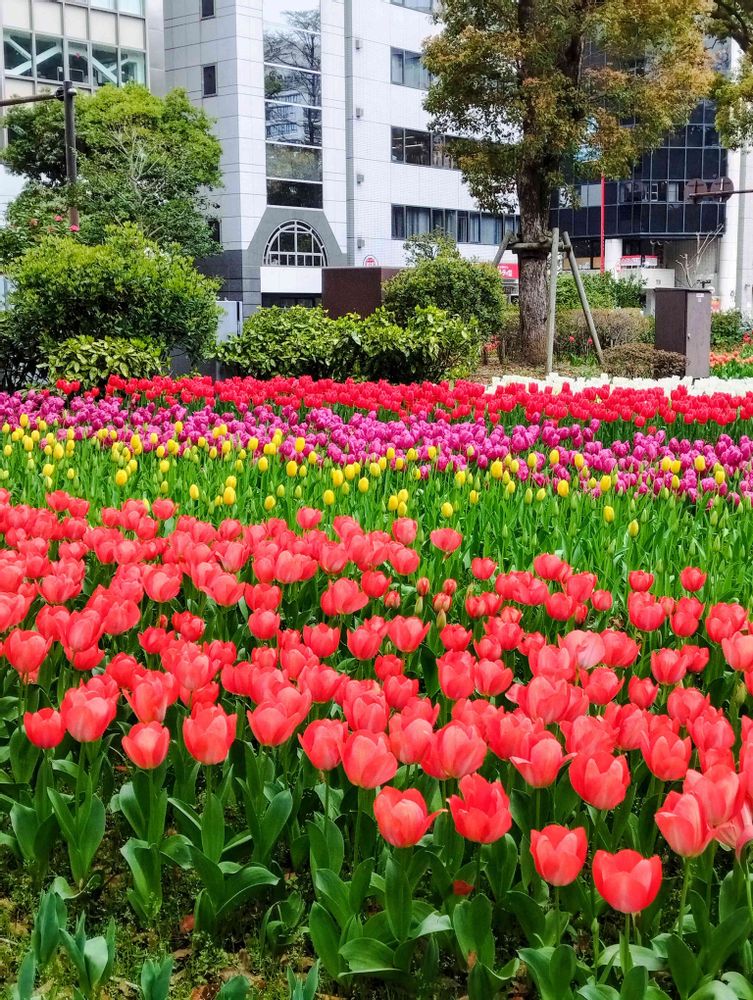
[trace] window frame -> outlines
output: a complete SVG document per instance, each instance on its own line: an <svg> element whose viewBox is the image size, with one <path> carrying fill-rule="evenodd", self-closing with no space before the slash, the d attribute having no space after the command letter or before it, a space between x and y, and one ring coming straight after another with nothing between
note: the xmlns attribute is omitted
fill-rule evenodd
<svg viewBox="0 0 753 1000"><path fill-rule="evenodd" d="M201 66L202 72L202 98L216 97L218 94L218 84L217 63L212 64L205 64ZM214 89L210 91L207 88L207 74L211 72L211 79L213 79L213 85Z"/></svg>

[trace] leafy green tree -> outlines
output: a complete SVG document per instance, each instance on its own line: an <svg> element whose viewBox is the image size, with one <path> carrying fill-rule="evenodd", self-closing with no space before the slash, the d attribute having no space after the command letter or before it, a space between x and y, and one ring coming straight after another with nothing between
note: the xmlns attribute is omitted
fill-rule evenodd
<svg viewBox="0 0 753 1000"><path fill-rule="evenodd" d="M658 144L664 134L687 116L712 81L704 46L704 26L697 5L684 0L442 0L440 33L426 43L424 61L435 80L426 102L433 129L455 137L450 148L481 207L496 213L509 210L517 195L523 241L533 245L547 241L551 196L576 173L624 177L641 152ZM547 298L547 250L535 249L520 254L520 309L522 345L530 362L540 363L545 357Z"/></svg>
<svg viewBox="0 0 753 1000"><path fill-rule="evenodd" d="M723 143L732 148L739 148L748 142L753 131L753 0L716 0L712 5L710 32L718 38L732 40L741 48L743 56L738 66L730 73L719 73L714 88L713 95L717 103L717 124Z"/></svg>
<svg viewBox="0 0 753 1000"><path fill-rule="evenodd" d="M195 359L205 358L214 346L219 311L215 301L219 283L198 273L190 259L181 255L179 247L165 248L146 238L132 223L106 230L103 243L92 246L81 243L74 234L48 236L12 263L7 272L13 284L6 324L7 335L19 344L32 344L45 356L61 342L73 338L124 338L158 345L163 355L180 349Z"/></svg>
<svg viewBox="0 0 753 1000"><path fill-rule="evenodd" d="M413 234L406 239L403 245L405 256L406 265L410 267L424 260L442 257L460 259L461 255L457 248L457 244L454 238L441 229L436 229L429 233Z"/></svg>
<svg viewBox="0 0 753 1000"><path fill-rule="evenodd" d="M81 240L91 244L103 242L108 225L134 222L159 245L178 244L184 254L198 258L220 250L206 223L212 207L208 190L221 184L220 143L212 133L212 121L203 110L192 105L183 90L175 90L162 99L135 82L121 88L107 85L92 95L79 95L76 100L79 165L79 182L73 192L66 185L63 110L61 102L53 101L12 109L0 122L8 131L9 141L0 156L7 169L28 179L24 189L8 210L9 232L0 235L0 260L13 256L18 230L27 231L30 219L49 221L56 215L65 216L71 201L81 212Z"/></svg>
<svg viewBox="0 0 753 1000"><path fill-rule="evenodd" d="M499 331L507 301L498 270L491 264L474 262L461 257L458 251L446 246L436 257L427 256L417 260L416 266L401 271L385 284L384 305L399 326L407 326L416 308L434 306L470 324L477 325L484 343L494 338Z"/></svg>

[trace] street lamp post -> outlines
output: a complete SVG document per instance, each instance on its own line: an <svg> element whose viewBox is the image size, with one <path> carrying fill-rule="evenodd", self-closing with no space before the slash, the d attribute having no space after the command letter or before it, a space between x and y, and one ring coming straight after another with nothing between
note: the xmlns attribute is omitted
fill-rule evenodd
<svg viewBox="0 0 753 1000"><path fill-rule="evenodd" d="M69 215L70 225L78 227L79 223L79 214L77 206L73 202L75 198L75 185L77 181L77 167L75 105L76 89L71 81L67 80L53 93L35 95L31 97L19 98L8 98L0 101L0 108L18 106L31 103L36 103L53 100L62 101L64 108L65 148L66 178L69 192Z"/></svg>

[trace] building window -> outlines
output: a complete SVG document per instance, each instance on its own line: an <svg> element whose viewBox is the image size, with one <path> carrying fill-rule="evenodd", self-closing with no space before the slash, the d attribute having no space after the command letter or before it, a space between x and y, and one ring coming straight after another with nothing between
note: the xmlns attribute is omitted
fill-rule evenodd
<svg viewBox="0 0 753 1000"><path fill-rule="evenodd" d="M264 266L307 267L326 267L326 255L322 240L313 228L303 222L297 220L285 224L277 229L269 240L264 257Z"/></svg>
<svg viewBox="0 0 753 1000"><path fill-rule="evenodd" d="M427 13L431 13L435 9L435 4L434 0L391 0L392 4L410 9Z"/></svg>
<svg viewBox="0 0 753 1000"><path fill-rule="evenodd" d="M431 85L432 79L431 75L423 65L420 53L394 48L391 51L391 83L417 89L428 90Z"/></svg>
<svg viewBox="0 0 753 1000"><path fill-rule="evenodd" d="M146 84L146 58L144 52L129 50L121 50L120 55L120 82L123 84L130 82L142 84Z"/></svg>
<svg viewBox="0 0 753 1000"><path fill-rule="evenodd" d="M419 130L395 127L391 128L391 156L392 162L426 166L432 166L444 169L456 169L456 166L448 151L447 144L447 137Z"/></svg>
<svg viewBox="0 0 753 1000"><path fill-rule="evenodd" d="M209 218L207 222L211 237L217 244L221 243L221 221L216 218Z"/></svg>
<svg viewBox="0 0 753 1000"><path fill-rule="evenodd" d="M323 205L321 31L320 0L265 0L263 25L266 153L267 175L267 200L270 205L321 209Z"/></svg>
<svg viewBox="0 0 753 1000"><path fill-rule="evenodd" d="M202 66L202 97L211 97L217 95L217 68L215 64Z"/></svg>
<svg viewBox="0 0 753 1000"><path fill-rule="evenodd" d="M496 216L486 213L396 205L392 205L392 239L403 240L412 235L425 235L437 230L441 231L454 238L458 243L470 243L478 245L499 246L505 233L517 231L519 220L515 215Z"/></svg>
<svg viewBox="0 0 753 1000"><path fill-rule="evenodd" d="M420 53L400 49L391 48L391 83L418 89L428 90L431 84L431 75L423 65Z"/></svg>
<svg viewBox="0 0 753 1000"><path fill-rule="evenodd" d="M61 38L35 35L36 75L38 79L58 82L63 80L64 73L63 42Z"/></svg>
<svg viewBox="0 0 753 1000"><path fill-rule="evenodd" d="M215 0L201 0L201 18L204 19L215 17Z"/></svg>
<svg viewBox="0 0 753 1000"><path fill-rule="evenodd" d="M16 76L33 77L32 38L30 33L12 30L6 30L3 34L5 70L7 74Z"/></svg>
<svg viewBox="0 0 753 1000"><path fill-rule="evenodd" d="M90 73L88 53L88 45L85 43L69 41L67 44L68 54L69 79L74 83L86 85L90 85Z"/></svg>
<svg viewBox="0 0 753 1000"><path fill-rule="evenodd" d="M118 85L118 56L116 48L94 43L92 48L91 62L94 86L99 87L108 84Z"/></svg>

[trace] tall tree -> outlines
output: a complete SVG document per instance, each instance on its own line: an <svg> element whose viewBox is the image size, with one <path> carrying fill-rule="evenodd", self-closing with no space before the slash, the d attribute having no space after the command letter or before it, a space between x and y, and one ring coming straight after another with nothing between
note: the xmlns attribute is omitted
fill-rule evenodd
<svg viewBox="0 0 753 1000"><path fill-rule="evenodd" d="M425 104L433 118L432 128L452 136L452 150L476 199L487 211L508 211L517 196L523 242L539 243L548 237L551 195L578 175L625 176L643 150L656 146L666 132L686 118L711 81L703 41L702 0L694 4L684 0L442 0L440 33L425 44L425 64L436 79ZM527 357L536 364L544 359L547 300L547 250L541 249L520 253L520 308L522 341Z"/></svg>
<svg viewBox="0 0 753 1000"><path fill-rule="evenodd" d="M210 189L221 184L220 143L212 133L212 119L190 103L184 91L175 90L162 99L136 83L123 87L105 86L90 96L81 94L76 100L79 165L79 183L73 192L66 185L63 108L57 100L11 110L0 123L8 129L8 142L0 157L11 172L27 177L27 184L9 210L10 231L0 231L0 257L12 255L14 245L24 246L31 231L28 224L64 214L72 199L81 213L81 239L92 244L102 242L108 225L135 222L149 238L163 245L179 245L183 253L193 257L205 256L221 249L211 236L206 218L211 214Z"/></svg>
<svg viewBox="0 0 753 1000"><path fill-rule="evenodd" d="M722 66L714 86L713 95L717 103L717 124L723 143L732 148L738 148L748 142L753 132L753 0L714 0L711 13L710 30L717 38L734 41L741 49L742 57L734 67Z"/></svg>

